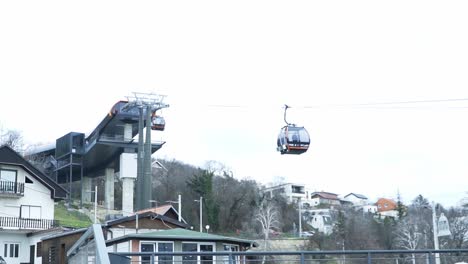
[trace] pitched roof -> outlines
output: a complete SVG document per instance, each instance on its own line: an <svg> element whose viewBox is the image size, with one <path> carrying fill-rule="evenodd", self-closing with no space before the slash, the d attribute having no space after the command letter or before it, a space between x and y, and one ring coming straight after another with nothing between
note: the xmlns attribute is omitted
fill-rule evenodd
<svg viewBox="0 0 468 264"><path fill-rule="evenodd" d="M349 196L353 195L358 198L363 199L368 199L367 197L361 194L351 193L350 193L345 196L343 197L345 198Z"/></svg>
<svg viewBox="0 0 468 264"><path fill-rule="evenodd" d="M106 241L107 247L116 243L123 242L134 239L155 240L173 240L194 241L229 242L233 242L255 247L259 245L251 240L223 236L219 235L200 232L179 228L171 229L157 231L153 232L130 234L120 237L112 239Z"/></svg>
<svg viewBox="0 0 468 264"><path fill-rule="evenodd" d="M65 199L68 192L54 181L39 170L15 151L8 146L4 145L0 147L0 164L5 164L23 167L22 168L26 171L33 177L37 179L51 191L51 199Z"/></svg>
<svg viewBox="0 0 468 264"><path fill-rule="evenodd" d="M137 215L139 219L152 217L150 218L154 219L159 219L163 221L168 222L175 225L180 227L187 228L190 226L184 222L180 222L176 219L162 215L149 211L148 212L138 213L137 213L133 215L123 217L113 220L107 221L105 225L108 227L126 222L136 220Z"/></svg>
<svg viewBox="0 0 468 264"><path fill-rule="evenodd" d="M337 194L326 192L315 192L311 194L311 197L318 196L325 199L335 200L339 200L338 196L337 195Z"/></svg>
<svg viewBox="0 0 468 264"><path fill-rule="evenodd" d="M157 207L149 208L137 211L136 213L153 212L162 215L164 215L174 206L170 205L162 205Z"/></svg>

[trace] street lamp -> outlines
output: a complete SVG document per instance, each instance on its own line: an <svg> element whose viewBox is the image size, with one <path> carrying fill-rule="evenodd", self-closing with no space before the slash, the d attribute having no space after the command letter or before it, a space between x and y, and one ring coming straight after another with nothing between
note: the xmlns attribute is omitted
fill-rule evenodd
<svg viewBox="0 0 468 264"><path fill-rule="evenodd" d="M203 232L202 219L203 219L202 216L202 211L203 197L201 196L199 200L193 200L200 203L199 212L200 210L200 232Z"/></svg>
<svg viewBox="0 0 468 264"><path fill-rule="evenodd" d="M436 212L435 204L436 203L432 202L432 218L433 230L434 244L434 248L435 250L439 250L438 231ZM436 264L440 264L440 257L438 252L436 252L435 255L435 262Z"/></svg>
<svg viewBox="0 0 468 264"><path fill-rule="evenodd" d="M209 232L210 226L208 225L205 226L205 227L207 231L208 234Z"/></svg>
<svg viewBox="0 0 468 264"><path fill-rule="evenodd" d="M442 213L439 219L440 220L437 220L436 209L436 205L434 201L433 201L431 205L433 205L431 207L427 206L424 207L429 208L432 210L432 222L433 230L434 248L435 250L439 250L439 242L438 238L439 236L443 236L450 235L450 229L449 231L448 221L444 214ZM435 254L435 262L436 264L440 264L440 255L437 251ZM440 231L439 229L440 226Z"/></svg>

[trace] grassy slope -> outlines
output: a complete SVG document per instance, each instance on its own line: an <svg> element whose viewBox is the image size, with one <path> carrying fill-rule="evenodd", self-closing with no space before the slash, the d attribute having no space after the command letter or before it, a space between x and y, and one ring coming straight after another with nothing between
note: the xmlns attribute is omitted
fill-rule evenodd
<svg viewBox="0 0 468 264"><path fill-rule="evenodd" d="M78 228L91 226L92 222L87 215L84 214L77 211L68 211L66 207L65 207L63 203L57 203L55 206L55 211L54 218L59 221L61 226L71 227Z"/></svg>

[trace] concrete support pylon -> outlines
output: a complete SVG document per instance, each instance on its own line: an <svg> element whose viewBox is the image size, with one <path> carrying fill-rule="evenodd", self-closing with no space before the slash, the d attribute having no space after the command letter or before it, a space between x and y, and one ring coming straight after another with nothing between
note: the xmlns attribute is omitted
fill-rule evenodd
<svg viewBox="0 0 468 264"><path fill-rule="evenodd" d="M112 168L106 168L105 171L105 208L108 209L113 210L114 208L114 169Z"/></svg>
<svg viewBox="0 0 468 264"><path fill-rule="evenodd" d="M91 199L92 195L91 191L92 185L92 179L88 177L83 177L82 180L82 188L81 193L83 201L83 203L91 203Z"/></svg>
<svg viewBox="0 0 468 264"><path fill-rule="evenodd" d="M133 202L134 192L133 193L135 180L134 178L122 178L122 212L124 216L127 216L132 214L134 210Z"/></svg>
<svg viewBox="0 0 468 264"><path fill-rule="evenodd" d="M122 180L122 213L126 216L131 215L134 211L134 193L135 181L137 177L137 153L128 153L132 150L125 150L129 152L122 153L120 157L120 162L119 175ZM132 140L132 124L125 124L124 129L124 140Z"/></svg>

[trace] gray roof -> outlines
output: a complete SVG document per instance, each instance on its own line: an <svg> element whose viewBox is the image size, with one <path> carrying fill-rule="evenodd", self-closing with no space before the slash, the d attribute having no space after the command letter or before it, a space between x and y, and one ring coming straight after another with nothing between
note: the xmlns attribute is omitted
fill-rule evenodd
<svg viewBox="0 0 468 264"><path fill-rule="evenodd" d="M345 198L349 196L353 195L358 198L363 199L368 199L367 197L361 194L351 193L349 193L349 194L345 196Z"/></svg>

